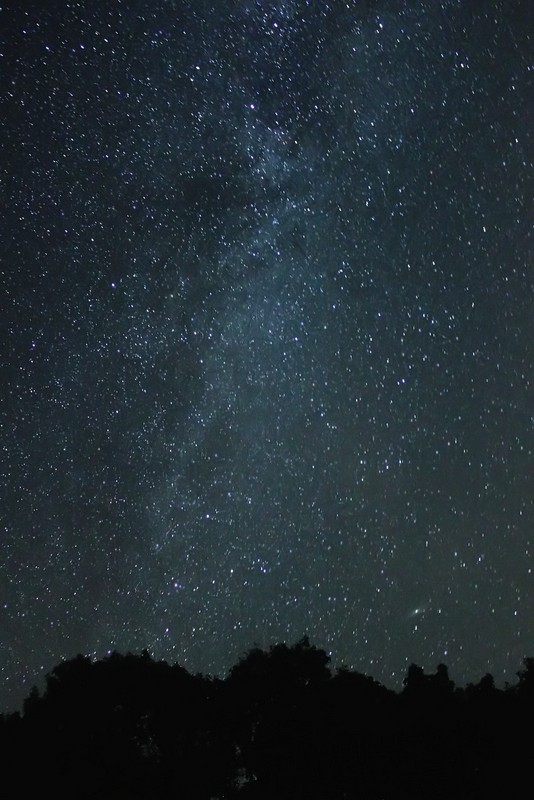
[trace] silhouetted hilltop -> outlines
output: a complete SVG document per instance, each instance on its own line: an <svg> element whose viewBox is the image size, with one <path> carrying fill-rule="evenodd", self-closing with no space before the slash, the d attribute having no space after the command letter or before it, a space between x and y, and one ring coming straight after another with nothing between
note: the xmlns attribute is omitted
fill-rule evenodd
<svg viewBox="0 0 534 800"><path fill-rule="evenodd" d="M183 667L153 660L145 650L139 655L114 653L98 662L81 655L57 665L47 676L43 694L34 689L25 701L22 714L0 715L0 741L4 786L16 786L18 795L25 797L50 791L55 799L185 798L189 800L347 800L354 797L368 800L434 798L457 800L524 797L529 788L533 738L531 721L534 708L534 658L526 658L516 685L497 690L491 674L464 688L454 686L443 663L431 675L415 664L409 666L402 691L394 692L368 676L344 668L331 672L328 655L304 639L293 645L277 644L266 650L254 648L241 658L224 680L189 673Z"/></svg>

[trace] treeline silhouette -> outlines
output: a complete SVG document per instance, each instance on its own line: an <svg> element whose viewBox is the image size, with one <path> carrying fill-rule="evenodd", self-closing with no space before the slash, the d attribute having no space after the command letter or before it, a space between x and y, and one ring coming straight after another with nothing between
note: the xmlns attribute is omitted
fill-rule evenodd
<svg viewBox="0 0 534 800"><path fill-rule="evenodd" d="M213 800L416 800L420 799L465 800L525 797L532 788L534 704L534 658L526 658L516 684L498 690L490 674L464 688L455 687L442 663L432 675L413 663L408 669L402 692L391 691L370 677L344 668L331 672L328 655L305 638L293 645L277 644L266 650L252 648L223 679L191 674L180 666L153 660L145 650L141 655L113 653L99 662L81 655L57 665L47 676L42 695L35 687L24 703L22 712L0 716L0 746L3 787L11 787L10 796L39 797L49 793L54 800L137 800Z"/></svg>

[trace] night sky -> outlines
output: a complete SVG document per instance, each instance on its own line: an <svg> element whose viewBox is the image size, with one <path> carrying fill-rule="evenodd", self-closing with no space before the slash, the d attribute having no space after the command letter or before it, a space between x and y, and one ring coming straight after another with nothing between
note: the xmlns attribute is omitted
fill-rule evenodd
<svg viewBox="0 0 534 800"><path fill-rule="evenodd" d="M523 657L534 653L534 265L532 258L534 22L532 0L153 0L10 1L0 11L1 334L0 379L0 710L13 710L60 660L83 652L99 659L112 650L150 653L194 672L223 676L249 648L303 637L332 654L332 666L347 665L398 689L412 661L431 671L442 661L460 686L491 671L498 683L515 682Z"/></svg>

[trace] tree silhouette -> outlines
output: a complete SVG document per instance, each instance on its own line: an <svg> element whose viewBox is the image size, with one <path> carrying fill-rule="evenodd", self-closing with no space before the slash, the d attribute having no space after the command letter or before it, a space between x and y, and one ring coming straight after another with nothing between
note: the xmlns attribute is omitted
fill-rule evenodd
<svg viewBox="0 0 534 800"><path fill-rule="evenodd" d="M534 657L526 657L523 661L524 668L520 670L517 673L519 680L517 687L517 691L521 697L527 700L534 700Z"/></svg>
<svg viewBox="0 0 534 800"><path fill-rule="evenodd" d="M253 648L231 669L227 682L234 710L234 735L241 758L241 766L248 783L257 782L265 784L270 790L283 791L282 784L290 784L288 757L295 763L295 748L304 741L305 731L301 731L307 699L315 687L319 686L330 679L329 658L325 651L310 645L308 637L304 637L291 647L284 643L273 645L267 650ZM274 771L271 765L277 763L277 767Z"/></svg>
<svg viewBox="0 0 534 800"><path fill-rule="evenodd" d="M113 653L97 662L81 655L59 664L47 675L42 695L34 687L23 704L23 714L0 716L0 758L5 786L15 785L21 797L50 793L58 800L131 800L158 800L171 797L203 800L347 800L358 797L367 800L484 800L495 797L516 798L531 779L534 658L525 658L516 684L499 690L490 674L463 689L455 687L443 663L430 675L415 663L409 666L401 693L393 692L368 676L342 668L331 674L327 652L312 646L305 637L293 645L275 644L265 651L255 647L242 657L224 680L189 674L183 667L152 659L146 650L139 655Z"/></svg>

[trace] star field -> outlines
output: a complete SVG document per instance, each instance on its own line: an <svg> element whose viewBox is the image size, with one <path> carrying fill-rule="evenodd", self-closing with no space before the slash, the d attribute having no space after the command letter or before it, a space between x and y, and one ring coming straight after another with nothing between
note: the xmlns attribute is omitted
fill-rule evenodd
<svg viewBox="0 0 534 800"><path fill-rule="evenodd" d="M459 684L492 672L497 681L513 680L524 656L534 654L534 271L532 258L533 16L527 0L464 1L179 0L95 2L6 3L0 11L0 171L3 197L2 238L1 393L0 706L11 711L62 657L142 649L194 671L223 675L249 647L308 637L342 663L397 688L412 661L428 669L444 661Z"/></svg>

